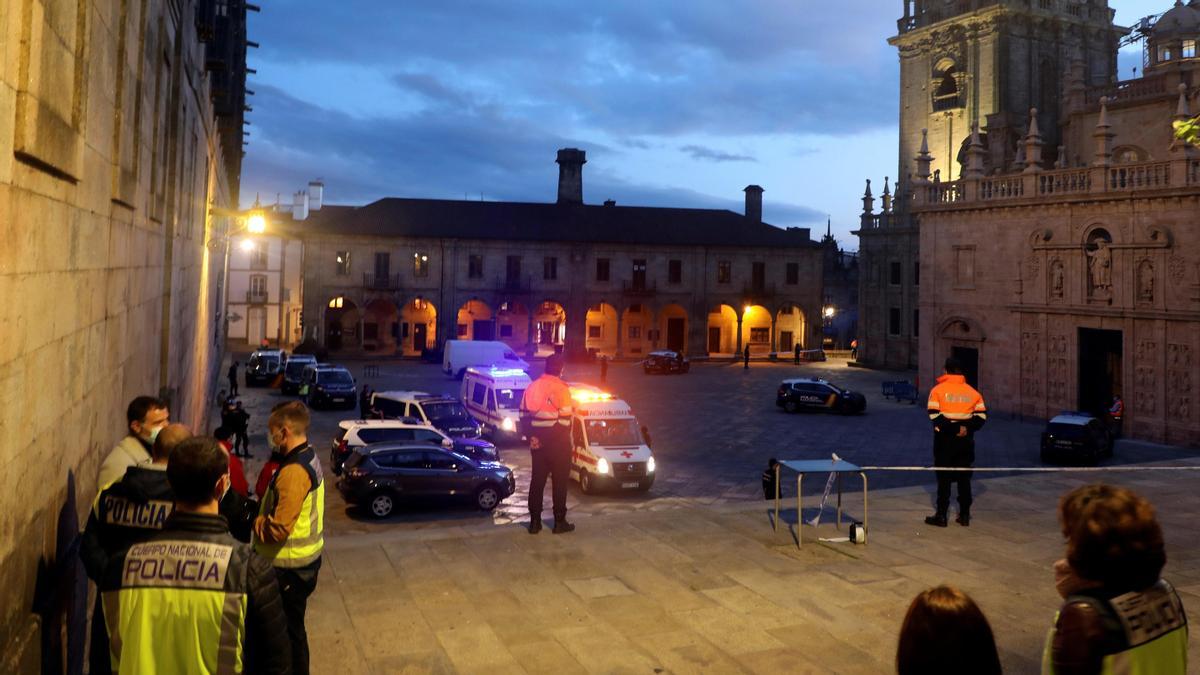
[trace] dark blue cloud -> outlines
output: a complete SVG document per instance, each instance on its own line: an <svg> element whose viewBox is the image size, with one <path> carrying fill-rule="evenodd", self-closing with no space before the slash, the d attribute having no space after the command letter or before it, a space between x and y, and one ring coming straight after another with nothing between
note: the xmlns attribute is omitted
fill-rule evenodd
<svg viewBox="0 0 1200 675"><path fill-rule="evenodd" d="M680 150L697 160L703 160L715 162L753 162L758 161L750 155L729 153L704 146L692 144L682 146L681 145Z"/></svg>

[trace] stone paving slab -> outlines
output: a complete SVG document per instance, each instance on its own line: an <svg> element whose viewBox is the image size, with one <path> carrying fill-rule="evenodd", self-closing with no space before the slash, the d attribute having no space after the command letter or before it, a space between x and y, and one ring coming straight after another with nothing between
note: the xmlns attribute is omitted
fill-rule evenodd
<svg viewBox="0 0 1200 675"><path fill-rule="evenodd" d="M1052 562L1063 553L1053 509L1062 491L1100 477L1058 474L983 479L972 527L929 528L921 521L928 512L928 492L920 486L873 492L868 546L819 542L817 538L844 535L829 524L806 528L803 549L794 547L794 507L775 534L764 502L581 517L575 534L528 536L520 526L477 525L435 529L382 531L328 540L325 567L308 613L315 673L891 673L898 629L911 597L933 584L953 583L973 596L992 622L1007 673L1037 672L1043 640L1060 601L1053 588ZM1200 616L1200 506L1193 493L1194 474L1183 472L1144 473L1104 473L1106 482L1135 486L1157 505L1166 527L1169 560L1166 577L1177 581L1186 608Z"/></svg>

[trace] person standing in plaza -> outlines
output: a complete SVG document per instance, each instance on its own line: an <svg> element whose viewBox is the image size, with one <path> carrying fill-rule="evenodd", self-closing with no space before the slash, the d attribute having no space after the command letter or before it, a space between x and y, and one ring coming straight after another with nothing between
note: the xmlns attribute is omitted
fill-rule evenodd
<svg viewBox="0 0 1200 675"><path fill-rule="evenodd" d="M607 358L601 354L599 357L600 365L599 363L600 378L600 382L602 385L606 383L608 369L608 365Z"/></svg>
<svg viewBox="0 0 1200 675"><path fill-rule="evenodd" d="M858 350L858 342L856 338L851 341L850 345L851 349L851 360L857 360Z"/></svg>
<svg viewBox="0 0 1200 675"><path fill-rule="evenodd" d="M927 408L934 432L934 464L938 467L970 468L974 461L974 434L985 424L987 417L986 407L981 394L967 383L960 364L955 358L948 358L944 365L944 374L937 379L938 384L930 391ZM952 483L957 483L959 512L956 522L965 527L969 525L972 501L971 484L972 471L936 471L937 485L936 514L925 518L926 524L945 528L948 523L947 517Z"/></svg>
<svg viewBox="0 0 1200 675"><path fill-rule="evenodd" d="M238 387L238 363L235 359L228 368L227 376L229 383L229 390L228 394L230 397L237 396L239 392Z"/></svg>
<svg viewBox="0 0 1200 675"><path fill-rule="evenodd" d="M100 587L114 673L189 673L246 672L281 674L291 672L290 649L279 589L270 564L231 536L217 504L229 487L227 455L214 438L186 439L171 451L165 473L174 497L174 508L159 531L115 557L106 567Z"/></svg>
<svg viewBox="0 0 1200 675"><path fill-rule="evenodd" d="M794 347L794 365L800 365L801 345L797 342Z"/></svg>
<svg viewBox="0 0 1200 675"><path fill-rule="evenodd" d="M1108 413L1110 419L1114 437L1121 437L1123 429L1123 412L1124 408L1122 396L1118 395L1114 395Z"/></svg>
<svg viewBox="0 0 1200 675"><path fill-rule="evenodd" d="M254 550L270 561L278 578L291 646L293 672L300 675L309 673L309 652L305 622L307 599L315 589L322 561L325 489L320 462L307 437L310 424L310 412L302 402L290 401L274 406L268 420L270 444L282 454L281 466L270 481L261 501L259 515L253 525Z"/></svg>
<svg viewBox="0 0 1200 675"><path fill-rule="evenodd" d="M151 450L158 434L169 422L169 411L166 403L158 398L149 396L138 396L127 406L127 424L129 433L113 448L100 465L98 485L101 491L122 478L128 468L132 466L151 463Z"/></svg>
<svg viewBox="0 0 1200 675"><path fill-rule="evenodd" d="M748 370L749 366L751 349L750 351L750 345L746 344L744 348L743 354L744 362L744 369Z"/></svg>
<svg viewBox="0 0 1200 675"><path fill-rule="evenodd" d="M552 482L553 507L555 523L552 531L556 534L572 532L576 527L566 520L567 509L566 500L571 461L571 453L569 429L573 412L573 403L569 387L560 377L563 370L563 356L556 354L547 358L543 375L528 386L520 404L522 431L529 439L532 464L532 472L528 506L531 518L528 530L530 534L538 534L543 526L541 519L544 489L548 476Z"/></svg>
<svg viewBox="0 0 1200 675"><path fill-rule="evenodd" d="M240 400L235 403L234 409L230 414L230 422L235 439L234 446L234 454L243 457L250 457L248 446L248 422L250 415L244 409L242 402Z"/></svg>
<svg viewBox="0 0 1200 675"><path fill-rule="evenodd" d="M371 409L371 390L369 385L364 384L360 390L359 399L359 405L360 419L365 420L373 417Z"/></svg>

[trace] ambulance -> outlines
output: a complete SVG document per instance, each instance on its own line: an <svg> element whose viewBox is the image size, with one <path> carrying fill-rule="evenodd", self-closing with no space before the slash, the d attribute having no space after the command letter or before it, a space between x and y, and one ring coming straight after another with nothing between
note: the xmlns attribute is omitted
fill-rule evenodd
<svg viewBox="0 0 1200 675"><path fill-rule="evenodd" d="M579 481L582 493L593 494L604 489L649 491L654 482L656 467L653 455L643 436L641 427L626 402L593 386L582 384L570 384L575 409L571 425L572 459L571 477Z"/></svg>
<svg viewBox="0 0 1200 675"><path fill-rule="evenodd" d="M498 436L520 437L520 404L525 391L532 381L529 376L522 368L488 367L470 367L465 369L461 389L461 399L468 412L483 428L483 433L491 435L494 439Z"/></svg>

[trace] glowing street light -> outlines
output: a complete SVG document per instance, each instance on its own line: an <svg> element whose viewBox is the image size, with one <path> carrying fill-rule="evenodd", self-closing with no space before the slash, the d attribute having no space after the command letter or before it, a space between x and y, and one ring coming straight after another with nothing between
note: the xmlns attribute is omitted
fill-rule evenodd
<svg viewBox="0 0 1200 675"><path fill-rule="evenodd" d="M250 239L244 239L240 242L239 246L243 251L248 252L252 251L256 246L255 242Z"/></svg>
<svg viewBox="0 0 1200 675"><path fill-rule="evenodd" d="M253 234L263 234L266 230L266 218L260 210L254 210L246 217L246 227L247 231Z"/></svg>
<svg viewBox="0 0 1200 675"><path fill-rule="evenodd" d="M826 319L831 319L835 316L836 312L835 308L832 306L826 306L823 310L823 314Z"/></svg>

